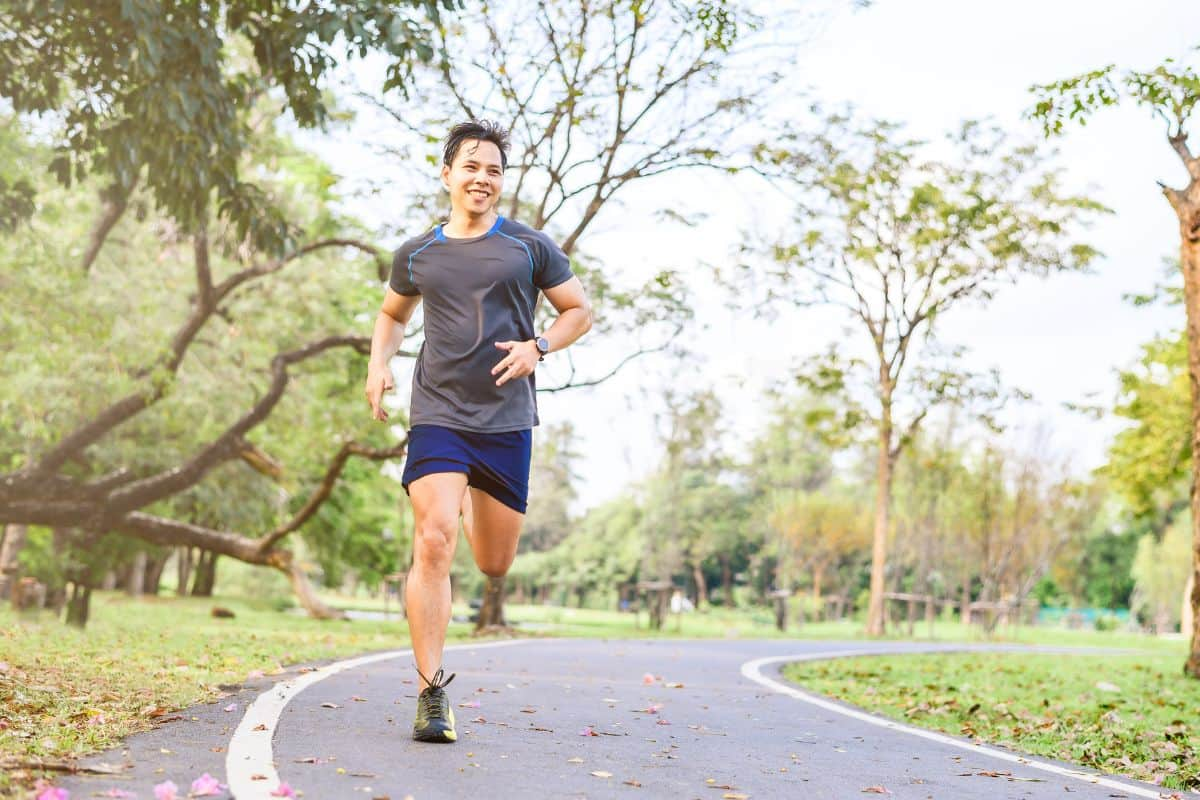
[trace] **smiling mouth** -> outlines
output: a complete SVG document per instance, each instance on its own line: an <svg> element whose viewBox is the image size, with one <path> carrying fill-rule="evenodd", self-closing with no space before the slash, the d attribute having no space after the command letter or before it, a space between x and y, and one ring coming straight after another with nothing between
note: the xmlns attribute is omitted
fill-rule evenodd
<svg viewBox="0 0 1200 800"><path fill-rule="evenodd" d="M480 198L485 199L490 196L490 193L482 190L468 190L468 194L474 195Z"/></svg>

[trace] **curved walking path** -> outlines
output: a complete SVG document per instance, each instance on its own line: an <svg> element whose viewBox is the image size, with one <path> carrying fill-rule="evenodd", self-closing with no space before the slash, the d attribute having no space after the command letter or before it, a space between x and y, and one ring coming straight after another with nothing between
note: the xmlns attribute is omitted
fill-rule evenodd
<svg viewBox="0 0 1200 800"><path fill-rule="evenodd" d="M538 639L461 645L447 649L446 669L458 673L448 692L455 707L461 740L455 745L424 745L409 738L416 693L409 651L377 654L308 670L244 691L234 712L224 712L231 700L184 711L184 721L132 738L122 754L105 754L90 761L129 759L134 767L124 776L78 777L60 782L78 797L117 786L149 799L153 784L171 778L185 794L191 780L205 770L229 783L229 794L241 800L267 800L282 779L309 800L352 798L608 798L838 798L872 796L871 787L883 787L891 798L936 799L1062 798L1170 797L1161 787L1098 775L1071 765L972 744L968 740L903 726L800 690L779 678L778 669L785 661L859 654L975 649L1048 651L1052 648L883 642L614 640Z"/></svg>

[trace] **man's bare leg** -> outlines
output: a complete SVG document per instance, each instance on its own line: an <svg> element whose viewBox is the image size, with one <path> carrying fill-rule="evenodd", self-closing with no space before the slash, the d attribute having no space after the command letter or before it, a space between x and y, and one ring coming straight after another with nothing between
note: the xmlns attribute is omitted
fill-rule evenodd
<svg viewBox="0 0 1200 800"><path fill-rule="evenodd" d="M523 524L524 514L516 511L480 489L470 487L466 493L463 504L464 523L474 559L480 570L490 577L499 577L506 574L515 557Z"/></svg>
<svg viewBox="0 0 1200 800"><path fill-rule="evenodd" d="M451 591L449 575L457 541L459 516L466 487L467 475L459 473L436 473L421 477L408 485L415 516L414 557L405 588L405 599L414 659L421 674L430 678L441 667L446 631L451 615ZM422 677L419 688L424 689L427 684Z"/></svg>

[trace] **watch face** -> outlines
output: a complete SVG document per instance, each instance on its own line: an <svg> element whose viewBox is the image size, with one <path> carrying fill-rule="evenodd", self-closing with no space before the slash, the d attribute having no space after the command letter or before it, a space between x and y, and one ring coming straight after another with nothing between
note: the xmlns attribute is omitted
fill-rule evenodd
<svg viewBox="0 0 1200 800"><path fill-rule="evenodd" d="M550 348L548 342L545 338L541 337L537 337L535 341L537 348L540 352L544 354L548 353Z"/></svg>

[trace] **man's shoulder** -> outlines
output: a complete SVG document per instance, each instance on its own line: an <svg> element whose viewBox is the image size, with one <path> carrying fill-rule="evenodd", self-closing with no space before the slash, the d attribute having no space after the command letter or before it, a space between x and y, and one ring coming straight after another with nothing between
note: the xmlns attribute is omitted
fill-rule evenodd
<svg viewBox="0 0 1200 800"><path fill-rule="evenodd" d="M528 241L533 240L543 243L554 244L553 239L545 232L541 230L533 228L526 224L506 217L503 221L499 229L501 233Z"/></svg>
<svg viewBox="0 0 1200 800"><path fill-rule="evenodd" d="M435 234L436 228L432 227L420 235L407 239L394 251L394 259L406 258L426 246L435 239Z"/></svg>

